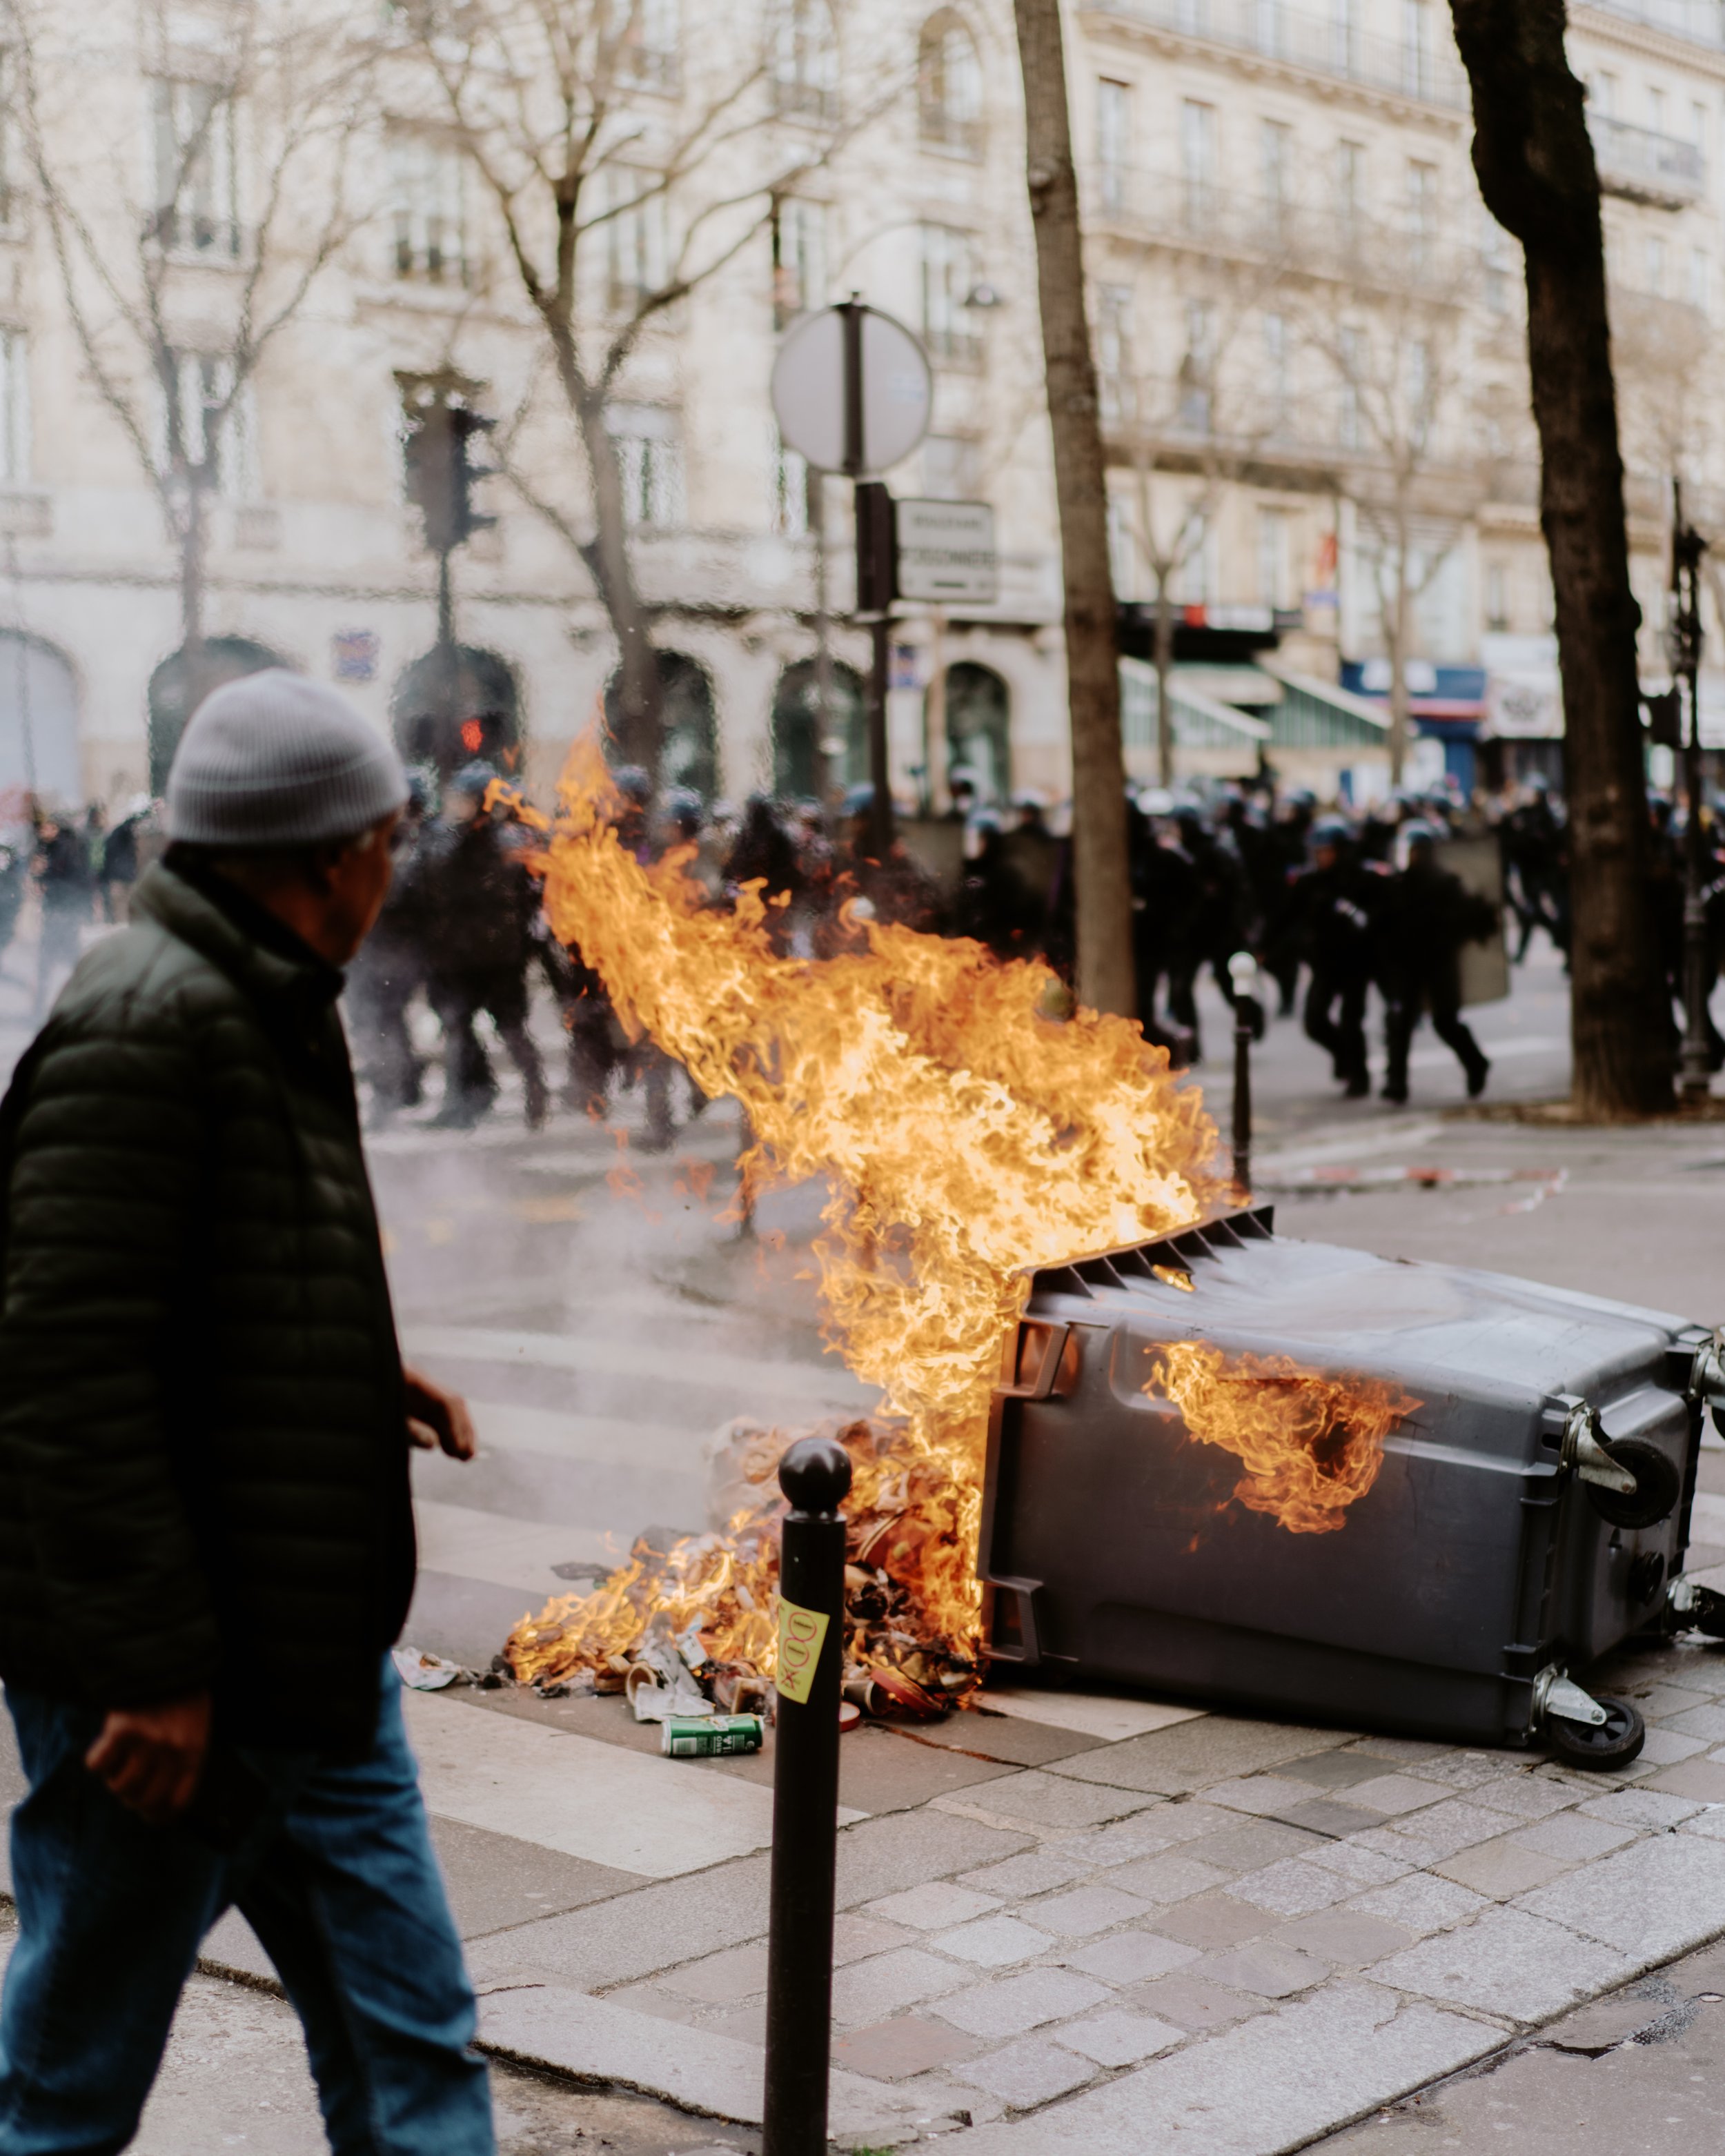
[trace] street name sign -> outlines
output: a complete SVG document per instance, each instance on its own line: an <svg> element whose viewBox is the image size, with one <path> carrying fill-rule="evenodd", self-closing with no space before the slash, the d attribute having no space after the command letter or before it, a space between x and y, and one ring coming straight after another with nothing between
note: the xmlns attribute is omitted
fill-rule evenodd
<svg viewBox="0 0 1725 2156"><path fill-rule="evenodd" d="M998 598L998 568L993 507L987 503L903 498L896 504L899 594L903 599L948 605L993 605Z"/></svg>

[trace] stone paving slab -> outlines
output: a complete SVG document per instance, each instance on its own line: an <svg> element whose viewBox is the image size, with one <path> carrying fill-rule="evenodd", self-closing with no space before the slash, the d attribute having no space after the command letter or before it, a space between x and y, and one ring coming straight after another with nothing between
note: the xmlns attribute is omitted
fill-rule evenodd
<svg viewBox="0 0 1725 2156"><path fill-rule="evenodd" d="M1192 2156L1271 2156L1486 2053L1503 2041L1502 2030L1428 2005L1403 2005L1390 1992L1352 1984L1214 2037L1024 2122L983 2129L963 2138L964 2156L1148 2156L1149 2152L1189 2150Z"/></svg>

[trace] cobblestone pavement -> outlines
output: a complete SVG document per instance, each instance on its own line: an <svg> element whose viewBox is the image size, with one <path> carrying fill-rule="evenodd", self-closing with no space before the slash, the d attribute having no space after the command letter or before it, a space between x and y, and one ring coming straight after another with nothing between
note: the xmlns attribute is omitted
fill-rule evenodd
<svg viewBox="0 0 1725 2156"><path fill-rule="evenodd" d="M1635 1697L1651 1725L1648 1751L1625 1771L1579 1776L1543 1759L1212 1715L1189 1703L994 1690L987 1711L914 1733L869 1727L844 1739L834 2123L843 2142L883 2148L939 2133L975 2156L1176 2149L1208 2156L1271 2156L1348 2125L1399 2155L1404 2097L1507 2051L1504 2065L1433 2096L1570 2069L1547 2026L1725 1931L1725 1650L1691 1642L1621 1656L1589 1681ZM619 1162L612 1139L571 1117L530 1138L509 1092L495 1122L465 1140L404 1126L373 1148L403 1322L411 1349L475 1399L483 1453L470 1469L434 1458L418 1463L424 1570L413 1639L482 1666L521 1612L602 1567L644 1527L701 1525L703 1437L738 1411L802 1421L866 1399L819 1347L803 1252L818 1204L806 1191L767 1201L751 1243L721 1218L737 1132L721 1107L686 1129L669 1160ZM500 2052L747 2123L758 2116L771 1758L668 1763L619 1702L459 1691L410 1702L437 1840L483 1999L485 2040ZM1717 1188L1725 1141L1702 1125L1593 1133L1444 1119L1429 1109L1344 1116L1285 1025L1262 1052L1267 1122L1258 1165L1283 1233L1496 1268L1717 1319ZM1547 969L1481 1029L1534 1044L1502 1065L1532 1078L1553 1057ZM1725 1566L1725 1449L1708 1449L1692 1564ZM210 1941L210 1966L264 1973L256 1943L231 1920ZM1704 2005L1682 2041L1703 2041Z"/></svg>

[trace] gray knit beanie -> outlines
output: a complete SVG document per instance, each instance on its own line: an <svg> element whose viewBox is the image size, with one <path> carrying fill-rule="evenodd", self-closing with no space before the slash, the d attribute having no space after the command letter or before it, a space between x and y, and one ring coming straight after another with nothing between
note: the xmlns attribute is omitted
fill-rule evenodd
<svg viewBox="0 0 1725 2156"><path fill-rule="evenodd" d="M316 844L357 835L405 803L408 789L401 762L389 742L334 691L299 675L275 667L228 682L204 698L184 730L172 763L167 788L167 834L171 840L239 850Z"/></svg>

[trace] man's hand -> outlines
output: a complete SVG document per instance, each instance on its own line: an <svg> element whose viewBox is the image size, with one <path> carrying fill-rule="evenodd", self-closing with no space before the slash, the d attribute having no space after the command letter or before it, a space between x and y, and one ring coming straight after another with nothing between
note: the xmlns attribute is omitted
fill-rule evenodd
<svg viewBox="0 0 1725 2156"><path fill-rule="evenodd" d="M186 1810L196 1791L208 1748L212 1702L208 1691L155 1707L110 1710L85 1763L117 1799L154 1825L165 1825Z"/></svg>
<svg viewBox="0 0 1725 2156"><path fill-rule="evenodd" d="M403 1368L408 1417L408 1430L412 1444L422 1449L440 1449L452 1458L465 1460L474 1458L477 1449L476 1433L465 1398L444 1389L413 1369Z"/></svg>

